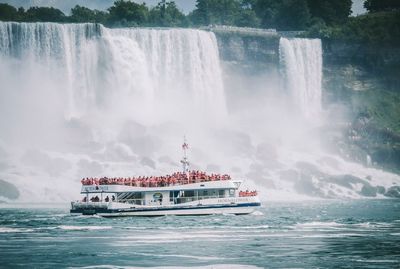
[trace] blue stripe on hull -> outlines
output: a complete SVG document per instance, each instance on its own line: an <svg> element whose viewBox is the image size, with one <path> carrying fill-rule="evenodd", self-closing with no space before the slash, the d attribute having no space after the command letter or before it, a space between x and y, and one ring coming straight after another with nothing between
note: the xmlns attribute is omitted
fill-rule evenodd
<svg viewBox="0 0 400 269"><path fill-rule="evenodd" d="M139 208L117 209L107 209L103 208L93 209L82 209L70 210L70 213L78 213L90 215L101 213L119 213L142 212L152 212L163 211L180 210L178 211L185 210L208 209L230 208L247 207L256 207L262 205L259 203L244 203L246 204L224 205L202 206L194 206L176 207L160 208L162 207L156 208Z"/></svg>

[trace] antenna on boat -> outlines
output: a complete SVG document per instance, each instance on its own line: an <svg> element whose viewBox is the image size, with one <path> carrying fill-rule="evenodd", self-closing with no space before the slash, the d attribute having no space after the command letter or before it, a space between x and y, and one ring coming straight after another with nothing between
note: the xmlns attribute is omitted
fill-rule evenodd
<svg viewBox="0 0 400 269"><path fill-rule="evenodd" d="M184 143L182 145L183 154L183 158L182 158L181 162L183 166L183 172L185 175L188 171L189 167L189 162L187 156L187 150L189 147L186 140L186 136L184 136Z"/></svg>

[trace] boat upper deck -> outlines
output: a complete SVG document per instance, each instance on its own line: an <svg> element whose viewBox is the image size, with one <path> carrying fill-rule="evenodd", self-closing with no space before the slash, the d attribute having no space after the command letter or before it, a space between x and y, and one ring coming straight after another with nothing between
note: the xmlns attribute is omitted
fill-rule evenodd
<svg viewBox="0 0 400 269"><path fill-rule="evenodd" d="M222 175L218 174L211 174L209 175L204 172L196 171L190 171L186 173L177 172L170 175L162 176L141 177L113 178L104 177L100 178L86 178L82 179L82 188L81 193L94 192L116 192L139 191L171 190L182 189L195 189L218 188L239 188L241 181L239 180L232 180L230 176L226 174Z"/></svg>
<svg viewBox="0 0 400 269"><path fill-rule="evenodd" d="M210 189L238 189L238 188L242 182L241 180L227 180L225 181L216 181L202 182L186 184L181 184L162 186L147 187L123 185L117 185L119 184L111 185L83 185L81 189L81 194L92 193L112 193L135 192L144 192L167 191L185 190Z"/></svg>

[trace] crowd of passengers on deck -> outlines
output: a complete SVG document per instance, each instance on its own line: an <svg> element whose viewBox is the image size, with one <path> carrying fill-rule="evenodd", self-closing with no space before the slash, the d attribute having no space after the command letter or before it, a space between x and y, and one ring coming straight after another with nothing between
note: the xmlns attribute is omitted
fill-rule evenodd
<svg viewBox="0 0 400 269"><path fill-rule="evenodd" d="M232 178L226 174L211 174L209 175L204 172L198 171L189 171L188 173L178 172L171 174L173 175L144 177L145 176L123 178L121 177L116 177L110 178L106 177L98 178L83 178L81 181L82 185L123 185L139 187L160 187L178 185L212 181L229 180Z"/></svg>
<svg viewBox="0 0 400 269"><path fill-rule="evenodd" d="M93 196L95 197L90 198L90 202L104 202L97 196ZM106 202L115 201L115 197L114 194L110 200L109 196L108 196L103 200ZM82 202L88 202L88 200L86 196L82 199Z"/></svg>
<svg viewBox="0 0 400 269"><path fill-rule="evenodd" d="M251 191L245 190L247 191L240 191L239 193L239 197L246 197L257 196L257 191L253 190L255 191Z"/></svg>

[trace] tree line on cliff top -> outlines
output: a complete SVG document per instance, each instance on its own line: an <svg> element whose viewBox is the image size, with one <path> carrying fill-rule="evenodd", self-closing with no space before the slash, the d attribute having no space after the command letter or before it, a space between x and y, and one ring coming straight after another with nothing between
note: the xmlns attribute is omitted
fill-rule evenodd
<svg viewBox="0 0 400 269"><path fill-rule="evenodd" d="M0 20L5 21L36 22L50 22L77 23L84 22L101 23L109 27L150 26L167 27L193 27L213 25L226 25L246 27L275 28L279 30L307 30L308 36L324 38L351 38L369 41L377 39L397 39L392 35L400 34L400 0L366 0L364 6L370 13L366 15L351 17L352 0L217 0L197 0L195 9L187 15L183 14L174 1L161 0L155 7L149 7L144 3L138 3L126 0L116 0L113 5L105 11L93 10L78 5L71 9L70 15L65 15L61 10L51 7L32 7L26 10L21 7L17 8L7 4L0 4Z"/></svg>

